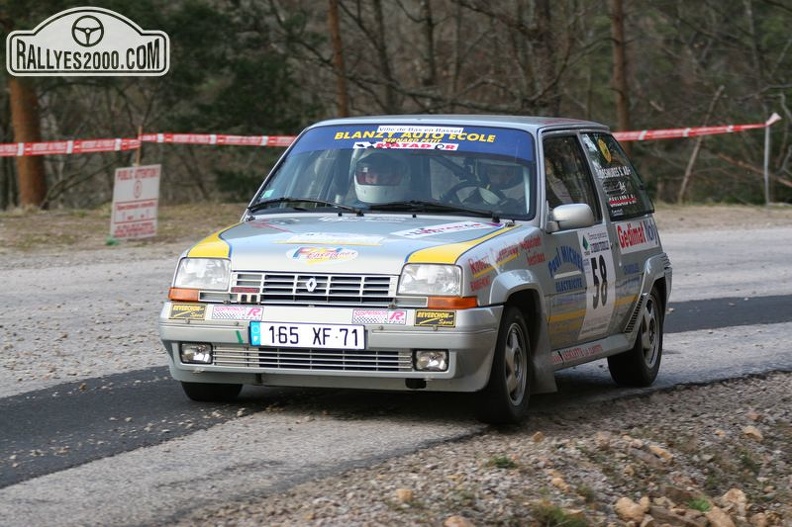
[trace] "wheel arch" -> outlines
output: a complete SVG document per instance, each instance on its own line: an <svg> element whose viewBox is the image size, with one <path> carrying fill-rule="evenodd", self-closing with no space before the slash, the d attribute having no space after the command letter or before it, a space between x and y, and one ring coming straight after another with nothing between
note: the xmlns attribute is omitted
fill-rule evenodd
<svg viewBox="0 0 792 527"><path fill-rule="evenodd" d="M541 292L537 288L525 287L525 288L513 291L507 298L505 302L506 306L515 306L520 310L525 321L530 346L531 378L530 393L551 393L557 391L554 372L552 366L547 325L547 319L542 315L544 312Z"/></svg>

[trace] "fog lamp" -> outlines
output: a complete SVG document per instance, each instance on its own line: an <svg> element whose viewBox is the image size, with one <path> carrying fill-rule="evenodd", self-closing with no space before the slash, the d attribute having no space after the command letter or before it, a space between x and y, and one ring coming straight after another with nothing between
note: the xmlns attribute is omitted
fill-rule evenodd
<svg viewBox="0 0 792 527"><path fill-rule="evenodd" d="M180 359L182 363L201 364L212 364L212 346L208 343L182 343L180 346Z"/></svg>
<svg viewBox="0 0 792 527"><path fill-rule="evenodd" d="M432 350L417 350L415 353L415 369L421 371L446 371L448 368L448 351Z"/></svg>

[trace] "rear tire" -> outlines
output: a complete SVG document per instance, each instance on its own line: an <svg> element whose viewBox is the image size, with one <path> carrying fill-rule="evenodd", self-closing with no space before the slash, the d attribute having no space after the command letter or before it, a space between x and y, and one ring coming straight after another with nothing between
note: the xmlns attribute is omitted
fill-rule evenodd
<svg viewBox="0 0 792 527"><path fill-rule="evenodd" d="M532 375L530 341L526 324L521 312L516 307L506 306L500 325L492 367L488 384L478 395L478 417L480 421L495 425L519 423L527 410L530 394L530 386Z"/></svg>
<svg viewBox="0 0 792 527"><path fill-rule="evenodd" d="M657 288L653 288L648 297L641 312L637 338L633 348L620 354L608 357L608 365L612 379L618 384L623 386L642 387L649 386L654 382L659 370L662 354L664 310Z"/></svg>
<svg viewBox="0 0 792 527"><path fill-rule="evenodd" d="M187 397L193 401L202 402L229 402L234 400L239 394L242 388L242 384L223 384L201 383L181 382L182 388Z"/></svg>

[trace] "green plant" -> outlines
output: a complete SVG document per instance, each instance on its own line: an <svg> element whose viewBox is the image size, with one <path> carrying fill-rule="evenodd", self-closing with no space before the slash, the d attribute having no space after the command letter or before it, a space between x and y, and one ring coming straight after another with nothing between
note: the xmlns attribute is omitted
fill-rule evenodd
<svg viewBox="0 0 792 527"><path fill-rule="evenodd" d="M708 512L711 508L711 503L705 498L694 498L688 502L688 508L699 511L704 513Z"/></svg>
<svg viewBox="0 0 792 527"><path fill-rule="evenodd" d="M488 463L489 466L493 466L497 468L504 469L512 469L517 468L518 464L506 455L496 455L491 458Z"/></svg>
<svg viewBox="0 0 792 527"><path fill-rule="evenodd" d="M537 525L544 527L588 527L589 523L586 519L578 516L573 516L569 514L561 508L545 500L534 504L532 508L532 513Z"/></svg>
<svg viewBox="0 0 792 527"><path fill-rule="evenodd" d="M584 484L577 488L577 493L583 498L586 503L590 504L596 501L596 492L589 486Z"/></svg>

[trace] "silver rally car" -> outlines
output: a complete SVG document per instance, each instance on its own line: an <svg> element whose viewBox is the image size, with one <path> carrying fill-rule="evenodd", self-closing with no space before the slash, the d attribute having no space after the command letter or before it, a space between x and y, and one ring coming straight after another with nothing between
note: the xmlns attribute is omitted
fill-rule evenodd
<svg viewBox="0 0 792 527"><path fill-rule="evenodd" d="M232 400L245 385L475 392L478 418L489 423L517 423L526 411L530 394L555 391L554 371L605 358L613 380L620 385L645 386L654 382L661 362L664 315L673 273L653 219L653 206L637 171L607 128L597 123L559 118L440 115L347 118L319 122L303 131L265 179L237 224L209 236L182 254L159 320L160 336L169 356L170 370L189 398L199 401Z"/></svg>

